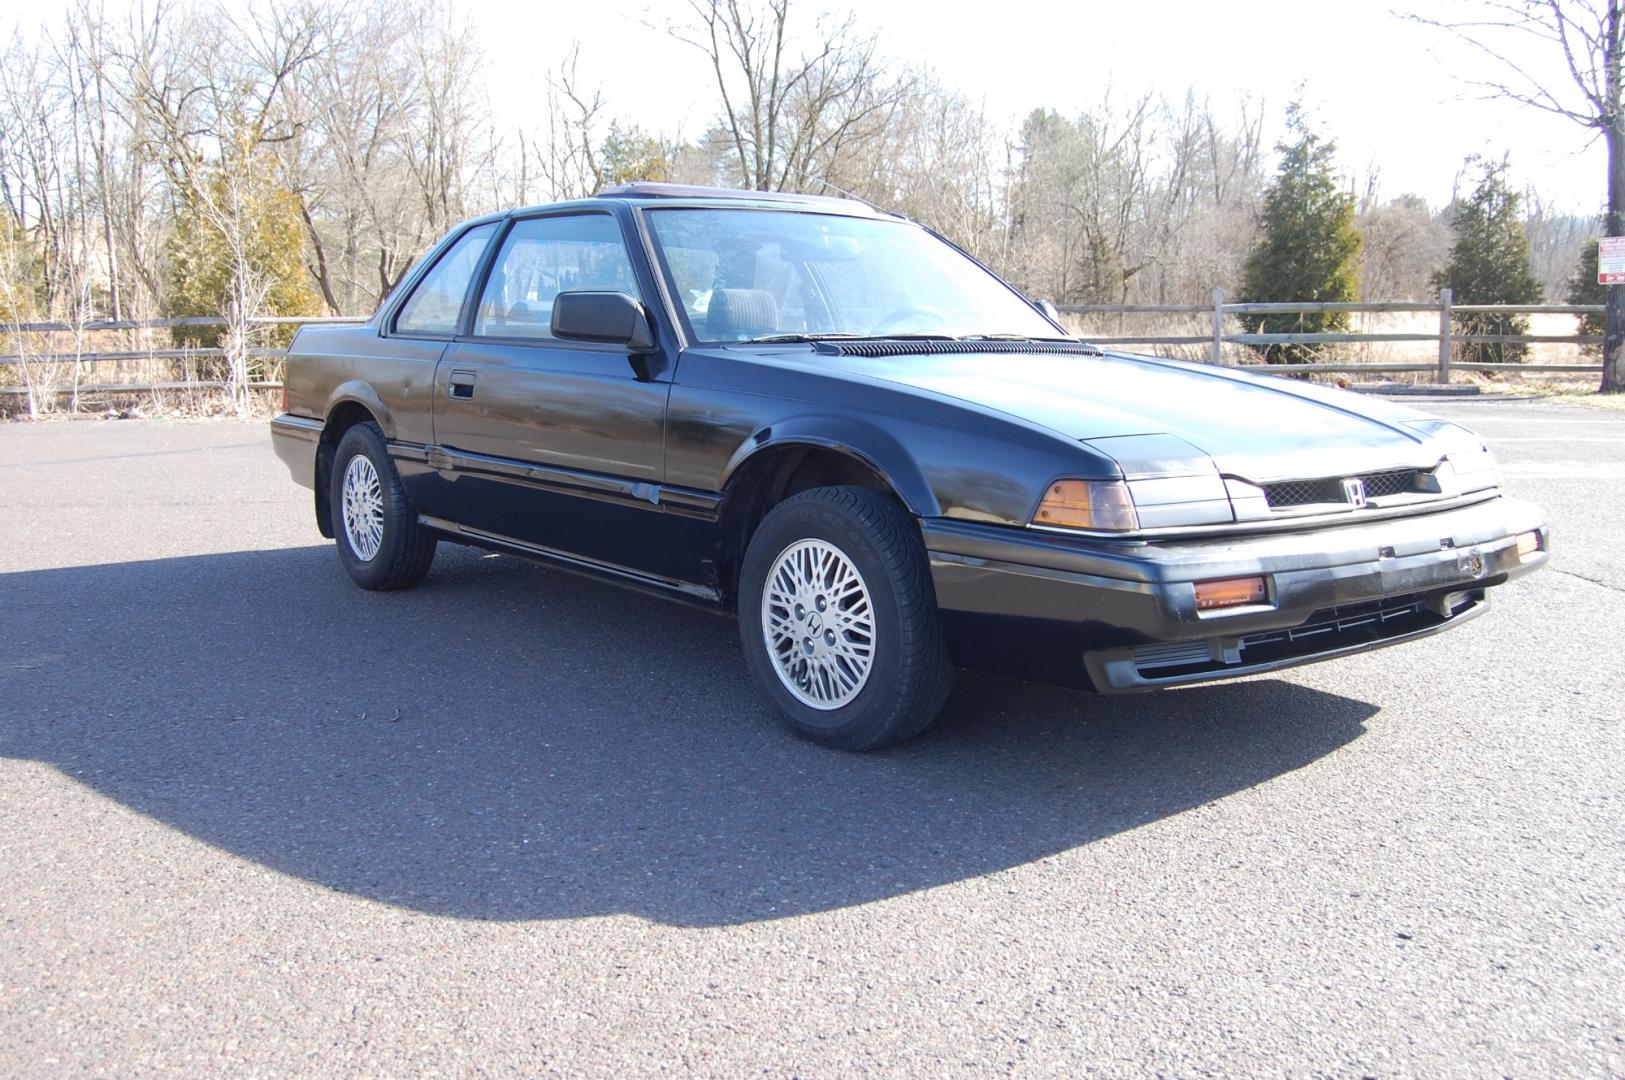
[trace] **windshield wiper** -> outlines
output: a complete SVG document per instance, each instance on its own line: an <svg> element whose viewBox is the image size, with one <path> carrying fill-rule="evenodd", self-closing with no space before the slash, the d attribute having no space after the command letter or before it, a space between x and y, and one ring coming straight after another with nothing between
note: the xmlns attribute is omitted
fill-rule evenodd
<svg viewBox="0 0 1625 1080"><path fill-rule="evenodd" d="M1070 337L1040 337L1011 333L972 334L960 336L937 333L901 333L861 334L845 332L795 332L759 336L735 344L800 343L815 343L823 341L921 341L944 342L1019 342L1069 344L1104 356L1104 350L1094 344Z"/></svg>
<svg viewBox="0 0 1625 1080"><path fill-rule="evenodd" d="M767 343L799 343L829 340L856 339L864 335L832 332L828 333L812 333L798 332L796 333L781 333L761 336L748 339L738 343L744 344Z"/></svg>
<svg viewBox="0 0 1625 1080"><path fill-rule="evenodd" d="M957 340L966 341L998 341L1069 344L1076 345L1104 356L1104 350L1096 344L1072 336L1060 337L1036 337L1027 335L1007 333L965 335Z"/></svg>
<svg viewBox="0 0 1625 1080"><path fill-rule="evenodd" d="M1074 337L1057 335L1039 336L1015 333L980 333L963 335L956 340L967 341L1020 341L1043 342L1075 342L1080 340Z"/></svg>
<svg viewBox="0 0 1625 1080"><path fill-rule="evenodd" d="M844 332L810 333L799 332L768 335L747 339L739 344L774 343L797 343L833 340L913 340L950 341L956 340L952 335L911 333L905 334L860 334Z"/></svg>

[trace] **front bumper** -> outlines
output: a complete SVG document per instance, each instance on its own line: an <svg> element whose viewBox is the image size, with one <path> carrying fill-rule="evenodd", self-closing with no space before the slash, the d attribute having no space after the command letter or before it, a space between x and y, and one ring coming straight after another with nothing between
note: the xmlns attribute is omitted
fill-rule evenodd
<svg viewBox="0 0 1625 1080"><path fill-rule="evenodd" d="M1119 692L1251 674L1375 648L1439 632L1483 612L1487 589L1545 565L1550 541L1542 512L1530 504L1500 496L1475 505L1434 513L1309 531L1156 543L1113 543L944 519L921 522L944 626L957 662L1048 682ZM1269 583L1269 604L1217 612L1197 612L1194 586L1197 581L1263 575ZM1540 550L1519 557L1516 538L1527 531L1540 534Z"/></svg>

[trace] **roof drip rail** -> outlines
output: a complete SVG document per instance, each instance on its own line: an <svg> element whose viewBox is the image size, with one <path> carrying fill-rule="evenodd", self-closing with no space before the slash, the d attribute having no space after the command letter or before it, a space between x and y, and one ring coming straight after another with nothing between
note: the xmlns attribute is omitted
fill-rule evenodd
<svg viewBox="0 0 1625 1080"><path fill-rule="evenodd" d="M643 181L634 181L606 186L595 194L595 198L726 200L777 203L792 205L837 205L850 211L855 203L877 214L895 216L859 198L733 188L725 188Z"/></svg>

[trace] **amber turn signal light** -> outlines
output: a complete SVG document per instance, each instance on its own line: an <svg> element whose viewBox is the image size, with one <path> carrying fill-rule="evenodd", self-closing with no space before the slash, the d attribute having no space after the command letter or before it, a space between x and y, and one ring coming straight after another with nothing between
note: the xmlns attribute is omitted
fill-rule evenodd
<svg viewBox="0 0 1625 1080"><path fill-rule="evenodd" d="M1268 598L1267 585L1264 577L1252 577L1215 580L1195 583L1197 609L1201 611L1248 605L1266 604Z"/></svg>
<svg viewBox="0 0 1625 1080"><path fill-rule="evenodd" d="M1523 532L1517 536L1517 556L1522 559L1542 549L1541 539L1538 531Z"/></svg>
<svg viewBox="0 0 1625 1080"><path fill-rule="evenodd" d="M1136 510L1126 484L1121 481L1057 480L1049 486L1033 518L1033 525L1111 531L1135 531L1139 526Z"/></svg>

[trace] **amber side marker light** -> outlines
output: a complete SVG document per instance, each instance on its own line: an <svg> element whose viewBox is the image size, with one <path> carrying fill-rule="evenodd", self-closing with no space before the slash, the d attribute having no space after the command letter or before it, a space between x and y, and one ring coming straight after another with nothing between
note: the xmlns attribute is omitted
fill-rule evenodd
<svg viewBox="0 0 1625 1080"><path fill-rule="evenodd" d="M1139 528L1137 513L1126 484L1120 481L1067 480L1054 481L1047 490L1033 518L1033 525L1111 531L1133 531Z"/></svg>
<svg viewBox="0 0 1625 1080"><path fill-rule="evenodd" d="M1258 605L1266 603L1268 598L1266 580L1262 577L1249 577L1245 578L1223 579L1195 583L1195 591L1198 611L1202 611L1249 605Z"/></svg>
<svg viewBox="0 0 1625 1080"><path fill-rule="evenodd" d="M1522 533L1517 536L1517 553L1520 560L1542 549L1541 540L1538 530Z"/></svg>

